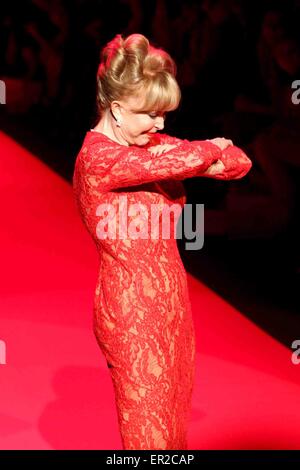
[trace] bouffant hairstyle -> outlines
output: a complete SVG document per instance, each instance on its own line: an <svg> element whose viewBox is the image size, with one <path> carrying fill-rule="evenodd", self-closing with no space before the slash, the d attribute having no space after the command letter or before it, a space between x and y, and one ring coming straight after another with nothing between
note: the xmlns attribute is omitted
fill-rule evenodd
<svg viewBox="0 0 300 470"><path fill-rule="evenodd" d="M141 112L147 112L154 111L163 112L175 110L178 106L181 98L181 91L175 78L176 74L176 67L175 63L168 53L161 49L151 45L146 37L141 34L132 34L125 38L118 34L101 50L101 61L98 69L97 78L97 104L99 116L105 110L109 108L112 101L116 100L120 100L127 97L141 97L141 107L136 111Z"/></svg>

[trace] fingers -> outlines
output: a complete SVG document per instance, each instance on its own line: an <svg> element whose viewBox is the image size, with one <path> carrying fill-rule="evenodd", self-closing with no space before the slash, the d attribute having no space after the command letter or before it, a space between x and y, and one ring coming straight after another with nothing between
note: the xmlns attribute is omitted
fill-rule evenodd
<svg viewBox="0 0 300 470"><path fill-rule="evenodd" d="M162 144L164 145L159 145L153 146L147 149L149 150L152 155L159 156L164 153L176 147L176 145L168 144Z"/></svg>
<svg viewBox="0 0 300 470"><path fill-rule="evenodd" d="M222 161L218 160L218 161L212 164L203 174L206 175L215 175L221 173L225 168L225 166Z"/></svg>
<svg viewBox="0 0 300 470"><path fill-rule="evenodd" d="M147 150L154 156L159 155L164 151L160 148L162 146L154 146L156 147L152 147Z"/></svg>
<svg viewBox="0 0 300 470"><path fill-rule="evenodd" d="M218 146L221 150L225 150L227 147L232 146L234 145L232 141L232 140L224 138L215 138L210 140L210 142L211 142Z"/></svg>

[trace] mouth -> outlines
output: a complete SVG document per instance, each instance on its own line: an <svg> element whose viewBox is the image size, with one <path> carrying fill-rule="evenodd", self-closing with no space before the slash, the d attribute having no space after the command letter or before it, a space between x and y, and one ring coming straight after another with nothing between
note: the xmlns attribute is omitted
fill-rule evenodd
<svg viewBox="0 0 300 470"><path fill-rule="evenodd" d="M146 135L150 135L150 136L156 133L156 131L146 131L141 134Z"/></svg>

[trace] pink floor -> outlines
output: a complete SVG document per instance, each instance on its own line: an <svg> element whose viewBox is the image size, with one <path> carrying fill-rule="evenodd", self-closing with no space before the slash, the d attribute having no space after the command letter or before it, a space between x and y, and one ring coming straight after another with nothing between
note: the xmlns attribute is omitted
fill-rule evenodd
<svg viewBox="0 0 300 470"><path fill-rule="evenodd" d="M7 349L1 348L0 367L0 449L121 449L112 385L106 363L96 343L92 330L92 305L97 269L97 252L79 218L73 199L71 186L35 157L4 134L0 132L1 224L1 254L0 339ZM197 370L189 435L189 449L300 449L300 365L292 365L291 356L292 352L249 321L245 316L196 279L188 276L197 338ZM299 330L295 335L296 340L300 335Z"/></svg>

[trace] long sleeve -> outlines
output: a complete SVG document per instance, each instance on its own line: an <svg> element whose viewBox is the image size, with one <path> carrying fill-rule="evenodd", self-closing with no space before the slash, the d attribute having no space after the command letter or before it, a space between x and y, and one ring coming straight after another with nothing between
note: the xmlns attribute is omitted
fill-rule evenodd
<svg viewBox="0 0 300 470"><path fill-rule="evenodd" d="M222 180L230 180L239 179L245 176L250 170L252 166L252 162L243 151L239 148L235 146L229 146L224 150L220 151L220 155L218 159L223 165L220 171L215 170L213 167L209 168L200 175L199 176ZM160 144L170 144L179 145L183 141L175 137L170 136L166 134L160 134ZM201 145L203 141L193 141L189 143L196 148L199 144ZM214 145L213 143L210 144Z"/></svg>
<svg viewBox="0 0 300 470"><path fill-rule="evenodd" d="M85 156L85 164L87 173L92 177L98 177L102 188L106 190L112 190L162 180L170 179L181 180L195 176L199 176L221 157L221 152L219 148L210 142L204 141L199 141L197 145L185 140L180 141L176 148L166 152L159 156L153 156L146 148L142 148L135 146L122 146L107 139L103 141L102 137L96 138L89 144L89 149ZM83 146L82 152L87 148Z"/></svg>
<svg viewBox="0 0 300 470"><path fill-rule="evenodd" d="M221 152L222 154L220 160L223 164L223 168L219 171L214 171L214 168L208 169L202 176L215 179L222 180L233 180L240 179L246 175L250 170L252 166L252 162L241 149L235 146L230 146Z"/></svg>

